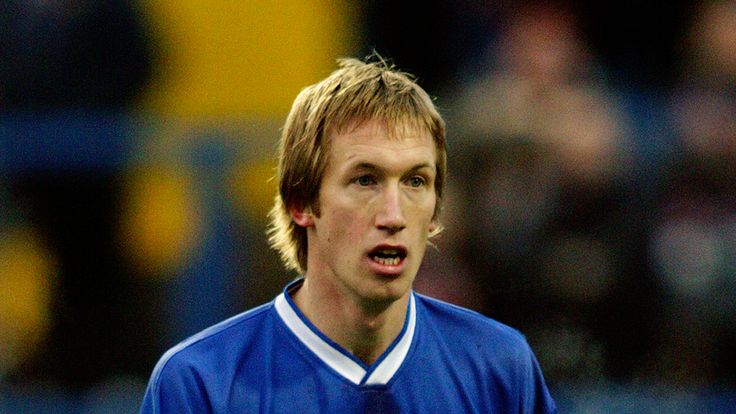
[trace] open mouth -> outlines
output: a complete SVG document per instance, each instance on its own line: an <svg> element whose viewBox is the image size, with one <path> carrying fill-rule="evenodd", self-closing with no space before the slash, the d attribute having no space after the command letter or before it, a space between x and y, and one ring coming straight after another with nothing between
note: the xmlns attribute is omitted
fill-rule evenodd
<svg viewBox="0 0 736 414"><path fill-rule="evenodd" d="M407 254L406 249L399 247L379 247L369 252L369 257L374 261L382 265L391 266L396 266L401 263Z"/></svg>

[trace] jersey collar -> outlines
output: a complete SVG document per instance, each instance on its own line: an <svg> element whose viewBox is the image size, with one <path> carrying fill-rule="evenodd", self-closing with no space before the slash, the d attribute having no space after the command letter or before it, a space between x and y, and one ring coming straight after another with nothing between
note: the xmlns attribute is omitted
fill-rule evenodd
<svg viewBox="0 0 736 414"><path fill-rule="evenodd" d="M276 311L287 327L316 357L346 379L357 385L385 385L394 375L405 359L412 344L416 323L416 306L413 292L411 292L409 304L403 329L391 345L377 361L369 366L364 363L318 330L301 312L292 301L289 291L303 282L300 278L285 288L283 293L276 297L275 302Z"/></svg>

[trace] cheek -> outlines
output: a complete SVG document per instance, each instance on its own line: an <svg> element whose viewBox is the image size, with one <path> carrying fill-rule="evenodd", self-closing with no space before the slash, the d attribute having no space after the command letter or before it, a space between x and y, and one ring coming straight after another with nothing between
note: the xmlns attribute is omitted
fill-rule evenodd
<svg viewBox="0 0 736 414"><path fill-rule="evenodd" d="M367 220L359 209L351 208L335 209L331 211L328 239L333 242L338 241L342 243L347 243L344 247L356 246L362 239L365 231Z"/></svg>
<svg viewBox="0 0 736 414"><path fill-rule="evenodd" d="M432 223L435 212L436 201L436 197L432 196L433 197L428 196L428 197L420 202L416 203L411 216L417 220L419 224L423 227L429 227Z"/></svg>

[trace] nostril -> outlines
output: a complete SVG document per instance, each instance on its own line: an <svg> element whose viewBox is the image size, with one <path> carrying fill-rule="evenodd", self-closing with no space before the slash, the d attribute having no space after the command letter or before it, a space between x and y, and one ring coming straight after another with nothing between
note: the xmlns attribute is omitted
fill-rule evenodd
<svg viewBox="0 0 736 414"><path fill-rule="evenodd" d="M398 232L402 230L406 227L404 224L396 223L393 223L389 224L379 224L377 227L380 229L388 231L392 233L394 233Z"/></svg>

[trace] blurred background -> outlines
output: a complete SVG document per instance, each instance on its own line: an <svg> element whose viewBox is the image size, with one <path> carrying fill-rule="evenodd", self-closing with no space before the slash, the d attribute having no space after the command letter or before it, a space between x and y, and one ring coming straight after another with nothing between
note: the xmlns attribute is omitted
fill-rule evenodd
<svg viewBox="0 0 736 414"><path fill-rule="evenodd" d="M535 351L562 413L736 413L736 1L427 1L423 2L310 0L255 1L135 0L4 0L0 5L0 413L136 413L154 363L167 348L208 325L273 298L292 277L265 243L266 214L274 193L275 146L281 125L299 89L330 74L340 56L366 56L374 49L413 75L435 99L448 124L450 178L442 219L447 229L429 252L416 284L417 290L477 310L523 331Z"/></svg>

